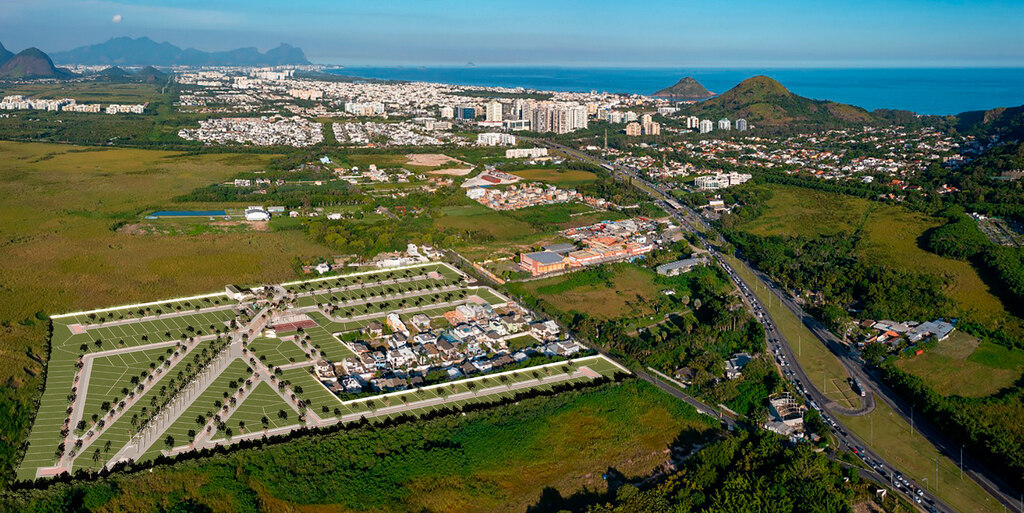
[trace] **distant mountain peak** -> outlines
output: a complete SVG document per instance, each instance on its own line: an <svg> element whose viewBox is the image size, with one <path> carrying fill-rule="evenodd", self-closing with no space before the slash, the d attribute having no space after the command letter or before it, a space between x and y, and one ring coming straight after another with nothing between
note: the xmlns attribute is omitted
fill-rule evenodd
<svg viewBox="0 0 1024 513"><path fill-rule="evenodd" d="M0 65L1 65L16 55L8 50L0 42Z"/></svg>
<svg viewBox="0 0 1024 513"><path fill-rule="evenodd" d="M655 92L652 96L663 98L669 98L683 100L699 100L708 98L715 95L709 91L693 77L684 77L674 85Z"/></svg>
<svg viewBox="0 0 1024 513"><path fill-rule="evenodd" d="M144 66L148 65L167 66L183 65L188 66L223 65L256 66L301 65L309 63L301 49L284 43L262 54L256 47L247 47L218 52L208 52L192 48L183 49L168 42L158 43L145 36L136 38L122 36L110 39L102 43L80 47L67 51L54 53L54 58L57 62L90 65Z"/></svg>

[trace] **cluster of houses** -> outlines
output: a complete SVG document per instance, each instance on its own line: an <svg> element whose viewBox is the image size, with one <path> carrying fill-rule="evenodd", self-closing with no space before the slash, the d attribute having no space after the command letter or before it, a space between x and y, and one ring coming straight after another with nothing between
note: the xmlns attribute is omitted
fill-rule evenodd
<svg viewBox="0 0 1024 513"><path fill-rule="evenodd" d="M535 319L532 314L516 305L507 304L498 310L486 303L467 302L434 319L420 312L405 320L395 313L388 314L382 323L374 320L362 330L360 340L349 343L356 355L337 362L320 362L317 366L317 377L335 393L386 392L431 384L427 381L447 380L498 370L539 355L568 357L584 349L579 343L564 336L556 322ZM529 337L528 344L518 344L522 349L510 350L509 340Z"/></svg>
<svg viewBox="0 0 1024 513"><path fill-rule="evenodd" d="M868 344L884 344L889 347L890 352L894 352L903 347L913 347L920 342L932 339L939 341L946 340L955 329L954 324L943 320L939 319L920 323L912 321L898 322L887 320L874 321L870 320L861 321L860 326L867 334L859 344L860 347L864 347Z"/></svg>
<svg viewBox="0 0 1024 513"><path fill-rule="evenodd" d="M574 190L564 190L549 184L533 183L514 185L504 188L474 187L467 189L466 193L468 197L494 210L516 210L534 206L566 203L575 201L584 203L598 209L606 209L616 206L602 198L596 198L584 195Z"/></svg>
<svg viewBox="0 0 1024 513"><path fill-rule="evenodd" d="M658 232L658 222L643 218L635 218L617 221L604 221L588 226L563 231L562 235L574 242L544 246L542 251L520 254L520 267L534 276L605 263L636 258L651 252L662 240Z"/></svg>
<svg viewBox="0 0 1024 513"><path fill-rule="evenodd" d="M226 118L200 120L200 128L179 130L178 135L183 139L203 142L207 144L241 144L259 146L284 146L305 147L323 142L322 125L297 116L287 117L276 115L268 117Z"/></svg>

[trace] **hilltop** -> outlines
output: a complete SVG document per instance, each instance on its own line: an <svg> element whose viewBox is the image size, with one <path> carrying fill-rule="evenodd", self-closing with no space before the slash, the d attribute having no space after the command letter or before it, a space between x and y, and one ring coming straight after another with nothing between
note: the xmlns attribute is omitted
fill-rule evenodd
<svg viewBox="0 0 1024 513"><path fill-rule="evenodd" d="M79 47L71 50L53 53L56 62L88 65L153 66L167 66L180 65L191 66L214 65L266 66L287 65L303 65L309 63L301 49L284 43L264 53L253 47L248 47L218 52L206 52L193 48L183 49L168 42L158 43L147 37L132 38L128 37L111 38L103 43Z"/></svg>
<svg viewBox="0 0 1024 513"><path fill-rule="evenodd" d="M5 61L0 67L0 79L21 79L44 78L67 78L73 74L64 69L56 68L48 55L35 47L24 50Z"/></svg>
<svg viewBox="0 0 1024 513"><path fill-rule="evenodd" d="M956 129L963 133L986 136L995 135L1016 139L1024 138L1024 105L1015 107L1002 107L988 110L970 111L961 113L956 116Z"/></svg>
<svg viewBox="0 0 1024 513"><path fill-rule="evenodd" d="M0 42L0 66L6 62L14 56L14 54L8 50Z"/></svg>
<svg viewBox="0 0 1024 513"><path fill-rule="evenodd" d="M692 77L684 77L672 86L657 91L652 96L657 97L684 100L702 100L714 96L714 93L708 91L705 87Z"/></svg>
<svg viewBox="0 0 1024 513"><path fill-rule="evenodd" d="M127 71L118 66L112 66L101 71L95 75L99 79L114 82L135 82L152 83L163 82L168 78L168 74L161 71L151 66L146 67L134 72Z"/></svg>
<svg viewBox="0 0 1024 513"><path fill-rule="evenodd" d="M766 76L756 76L747 79L721 95L690 107L685 112L704 118L715 119L721 117L726 117L731 119L744 118L753 124L761 126L818 125L832 125L850 123L868 123L876 121L871 113L862 108L835 102L809 99L792 93L778 81Z"/></svg>

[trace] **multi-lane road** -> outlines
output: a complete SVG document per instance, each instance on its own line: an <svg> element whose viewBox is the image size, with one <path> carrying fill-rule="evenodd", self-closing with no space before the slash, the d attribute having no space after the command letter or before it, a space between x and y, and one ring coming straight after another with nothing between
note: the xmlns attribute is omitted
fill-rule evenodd
<svg viewBox="0 0 1024 513"><path fill-rule="evenodd" d="M927 421L912 418L912 407L881 382L877 373L868 367L856 352L852 350L818 321L804 312L788 293L778 287L765 275L751 268L759 286L763 286L809 329L835 356L864 392L860 407L853 409L840 407L829 400L800 367L790 344L778 330L775 321L751 289L754 284L747 283L717 252L703 234L711 227L695 212L669 197L667 188L646 181L633 169L608 162L584 152L545 140L532 140L581 160L603 167L615 176L628 179L632 184L645 192L686 229L696 234L717 263L725 269L766 329L770 347L783 374L814 408L818 409L831 428L839 444L857 455L870 469L862 473L880 483L886 483L929 511L955 511L917 483L898 472L879 455L865 448L866 444L830 415L830 411L844 415L861 415L873 410L876 395L935 446L945 455L962 454L960 464L966 474L1011 511L1024 513L1024 499L1018 501L1018 494L978 460L962 452L962 446L955 443Z"/></svg>

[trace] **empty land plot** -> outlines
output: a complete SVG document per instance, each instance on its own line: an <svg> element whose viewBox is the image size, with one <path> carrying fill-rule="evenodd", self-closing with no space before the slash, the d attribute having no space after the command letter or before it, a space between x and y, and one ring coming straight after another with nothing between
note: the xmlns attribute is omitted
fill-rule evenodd
<svg viewBox="0 0 1024 513"><path fill-rule="evenodd" d="M654 313L649 306L657 297L660 288L654 281L654 273L632 265L619 265L614 267L614 274L611 287L602 282L596 283L584 283L566 288L563 284L572 278L572 274L518 284L514 288L525 290L530 295L544 299L561 311L568 312L584 310L595 317L610 319L628 316L632 317Z"/></svg>
<svg viewBox="0 0 1024 513"><path fill-rule="evenodd" d="M230 402L225 399L224 394L232 395L237 392L239 388L245 386L245 381L252 376L252 370L241 358L232 361L210 385L199 395L167 430L160 435L160 440L152 445L143 457L145 459L158 456L161 450L167 448L163 440L170 435L174 440L174 446L181 446L191 442L193 438L189 436L190 431L199 434L205 427L207 421L220 411L223 404ZM203 419L201 425L197 420L201 415Z"/></svg>
<svg viewBox="0 0 1024 513"><path fill-rule="evenodd" d="M86 393L86 399L82 418L88 421L92 413L102 417L108 412L100 408L103 402L107 401L115 405L127 395L123 389L133 390L137 383L145 380L144 372L147 376L153 372L150 364L161 365L160 356L167 357L169 348L173 352L173 346L150 349L144 349L97 358L93 361ZM138 378L135 384L131 382L133 377Z"/></svg>
<svg viewBox="0 0 1024 513"><path fill-rule="evenodd" d="M272 429L285 426L300 424L297 412L266 382L260 381L244 398L224 423L227 428L232 430L232 436L244 433L249 433L267 428ZM227 438L226 431L216 431L211 440L223 440ZM284 418L279 414L284 411ZM266 423L262 422L265 417Z"/></svg>
<svg viewBox="0 0 1024 513"><path fill-rule="evenodd" d="M1024 370L1024 355L1019 351L1012 351L990 342L983 342L963 332L956 331L945 340L938 342L936 346L921 355L899 360L895 363L899 368L921 378L938 393L945 395L959 395L965 397L983 397L991 395L1006 387L1012 386Z"/></svg>
<svg viewBox="0 0 1024 513"><path fill-rule="evenodd" d="M88 329L84 335L68 338L61 347L74 351L80 351L79 344L86 343L89 350L104 350L122 347L131 347L206 335L215 334L219 329L222 333L227 330L225 323L236 317L235 311L226 310L151 319ZM94 345L97 340L102 341L99 346Z"/></svg>
<svg viewBox="0 0 1024 513"><path fill-rule="evenodd" d="M310 343L314 347L319 349L327 360L334 362L340 361L355 354L346 344L335 337L327 330L320 326L308 329L304 331L310 338Z"/></svg>
<svg viewBox="0 0 1024 513"><path fill-rule="evenodd" d="M534 168L515 171L511 173L527 180L548 182L557 185L575 185L592 182L596 180L596 175L590 171L555 168Z"/></svg>
<svg viewBox="0 0 1024 513"><path fill-rule="evenodd" d="M264 364L276 366L286 365L290 363L308 361L309 357L307 353L292 340L287 340L271 338L259 338L249 343L248 348L251 353Z"/></svg>
<svg viewBox="0 0 1024 513"><path fill-rule="evenodd" d="M321 384L319 380L309 374L308 368L296 368L284 370L281 379L290 383L297 396L305 402L308 408L322 418L334 416L333 409L341 407L341 400L333 393ZM323 412L323 407L328 407L329 414Z"/></svg>

